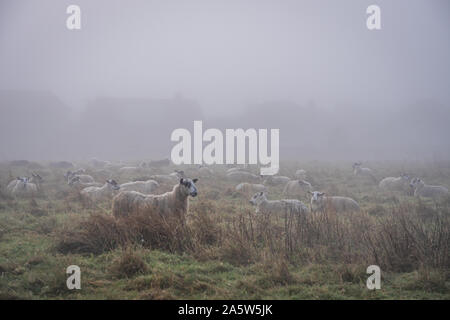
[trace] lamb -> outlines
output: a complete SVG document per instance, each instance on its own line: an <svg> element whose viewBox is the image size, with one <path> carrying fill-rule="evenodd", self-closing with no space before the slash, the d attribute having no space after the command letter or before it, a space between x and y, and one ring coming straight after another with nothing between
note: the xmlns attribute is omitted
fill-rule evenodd
<svg viewBox="0 0 450 320"><path fill-rule="evenodd" d="M256 192L266 191L266 186L265 186L262 184L256 184L248 183L244 182L237 185L235 189L236 191L241 192L247 194L253 194Z"/></svg>
<svg viewBox="0 0 450 320"><path fill-rule="evenodd" d="M251 198L250 203L256 207L255 212L263 214L292 212L296 214L304 214L310 212L306 205L302 202L298 200L294 199L272 200L267 200L266 194L262 191L257 193Z"/></svg>
<svg viewBox="0 0 450 320"><path fill-rule="evenodd" d="M308 191L312 191L312 187L310 183L306 181L302 180L292 180L287 183L283 191L284 196L285 195L292 196L296 196L303 195Z"/></svg>
<svg viewBox="0 0 450 320"><path fill-rule="evenodd" d="M198 193L197 188L195 184L199 179L193 179L183 178L174 186L172 190L161 195L147 195L133 191L123 191L114 197L113 202L113 207L112 211L115 218L130 217L128 216L143 215L158 214L162 217L172 217L179 218L183 225L188 211L189 203L188 198L189 196L196 197Z"/></svg>
<svg viewBox="0 0 450 320"><path fill-rule="evenodd" d="M289 177L283 176L269 176L264 180L263 184L266 185L270 185L274 186L279 185L284 185L288 183L291 179Z"/></svg>
<svg viewBox="0 0 450 320"><path fill-rule="evenodd" d="M139 192L145 194L149 194L159 187L159 183L157 181L153 180L149 180L145 181L138 181L125 183L120 185L120 190L123 191L134 191Z"/></svg>
<svg viewBox="0 0 450 320"><path fill-rule="evenodd" d="M318 211L323 211L329 207L337 212L359 211L360 207L356 201L348 197L332 196L325 196L324 197L325 193L316 191L308 193L312 194L311 201L311 211L315 212Z"/></svg>
<svg viewBox="0 0 450 320"><path fill-rule="evenodd" d="M376 179L374 175L372 170L368 168L361 167L362 163L360 162L355 162L352 166L354 175L366 177L368 177L374 181L376 181Z"/></svg>
<svg viewBox="0 0 450 320"><path fill-rule="evenodd" d="M389 191L407 191L408 186L410 181L410 177L409 176L405 174L401 174L400 177L387 177L381 180L379 184L379 188L382 189Z"/></svg>
<svg viewBox="0 0 450 320"><path fill-rule="evenodd" d="M295 173L295 177L298 179L305 180L306 178L306 171L303 169L298 169Z"/></svg>
<svg viewBox="0 0 450 320"><path fill-rule="evenodd" d="M414 190L414 196L417 197L425 197L429 198L438 199L446 196L450 193L446 187L440 186L427 185L422 180L418 178L414 178L413 180L412 178L410 185Z"/></svg>
<svg viewBox="0 0 450 320"><path fill-rule="evenodd" d="M115 193L120 189L120 187L115 180L110 179L106 181L106 182L102 187L98 187L92 186L84 188L80 193L83 199L88 200L94 201L95 202L107 200L112 198Z"/></svg>
<svg viewBox="0 0 450 320"><path fill-rule="evenodd" d="M261 178L261 177L248 172L242 171L236 171L232 172L226 174L227 178L228 179L232 181L241 182L255 183L260 182Z"/></svg>

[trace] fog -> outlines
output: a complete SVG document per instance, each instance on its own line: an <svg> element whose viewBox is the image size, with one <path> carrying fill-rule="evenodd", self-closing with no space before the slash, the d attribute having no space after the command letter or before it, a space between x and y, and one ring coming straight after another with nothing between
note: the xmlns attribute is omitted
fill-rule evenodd
<svg viewBox="0 0 450 320"><path fill-rule="evenodd" d="M0 5L0 160L26 159L31 160L88 159L92 157L121 160L167 158L174 143L170 141L171 131L181 127L192 130L194 120L204 120L204 128L280 128L280 160L446 160L450 159L450 60L450 2L446 0L351 1L247 0L189 0L127 1L1 0ZM68 30L66 8L73 3L81 7L81 30ZM366 8L373 3L381 7L381 30L368 30Z"/></svg>

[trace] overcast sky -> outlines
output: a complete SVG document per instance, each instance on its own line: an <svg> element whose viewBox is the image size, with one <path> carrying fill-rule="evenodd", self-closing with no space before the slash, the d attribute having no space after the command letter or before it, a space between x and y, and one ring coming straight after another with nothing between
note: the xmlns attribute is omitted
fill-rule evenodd
<svg viewBox="0 0 450 320"><path fill-rule="evenodd" d="M450 101L449 85L450 75L450 0L347 1L253 0L183 0L125 1L43 0L37 1L1 0L0 8L0 89L40 90L53 92L71 107L83 107L88 100L100 96L166 98L178 94L198 101L207 114L220 114L232 112L245 105L269 100L314 101L325 108L348 102L363 107L405 105L418 99L431 99L448 106ZM382 30L370 32L366 27L366 7L371 4L378 4L381 8ZM82 29L73 31L66 30L66 9L69 4L79 4L82 15Z"/></svg>

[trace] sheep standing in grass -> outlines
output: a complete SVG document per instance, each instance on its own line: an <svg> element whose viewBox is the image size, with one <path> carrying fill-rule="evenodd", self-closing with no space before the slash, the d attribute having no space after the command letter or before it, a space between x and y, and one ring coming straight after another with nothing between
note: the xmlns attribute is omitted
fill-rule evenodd
<svg viewBox="0 0 450 320"><path fill-rule="evenodd" d="M157 181L153 180L148 180L146 181L137 181L125 183L120 185L120 190L123 191L134 191L139 192L145 194L149 194L151 193L159 187L159 183Z"/></svg>
<svg viewBox="0 0 450 320"><path fill-rule="evenodd" d="M113 200L113 208L112 210L114 217L118 218L139 215L144 215L159 214L159 216L168 218L173 217L179 218L184 223L188 209L189 203L188 198L189 196L196 197L198 192L195 184L198 179L181 178L179 183L174 186L172 190L161 195L147 195L133 191L124 191L115 196Z"/></svg>
<svg viewBox="0 0 450 320"><path fill-rule="evenodd" d="M36 184L31 182L31 181L32 180L27 177L17 177L16 182L12 188L13 189L9 192L15 197L22 197L33 196L37 194L38 188Z"/></svg>
<svg viewBox="0 0 450 320"><path fill-rule="evenodd" d="M418 178L414 178L413 180L412 178L410 185L414 190L414 196L417 197L425 197L429 198L438 199L446 196L450 193L449 192L447 188L442 186L437 186L429 185L425 184L422 180Z"/></svg>
<svg viewBox="0 0 450 320"><path fill-rule="evenodd" d="M409 186L410 181L410 177L409 176L405 174L401 174L400 177L387 177L381 180L379 184L379 188L388 191L407 191Z"/></svg>
<svg viewBox="0 0 450 320"><path fill-rule="evenodd" d="M115 193L120 189L120 187L115 180L110 179L108 180L107 180L105 184L101 187L92 186L84 188L80 193L83 199L88 200L90 200L94 202L104 201L112 198Z"/></svg>
<svg viewBox="0 0 450 320"><path fill-rule="evenodd" d="M312 191L312 187L310 183L306 181L302 180L292 180L287 183L283 191L283 194L289 196L301 196L305 195L307 191Z"/></svg>
<svg viewBox="0 0 450 320"><path fill-rule="evenodd" d="M354 175L358 176L367 177L376 182L376 178L373 172L370 168L366 168L362 167L361 168L362 164L361 162L355 162L352 166Z"/></svg>
<svg viewBox="0 0 450 320"><path fill-rule="evenodd" d="M272 200L267 200L266 194L262 191L257 193L251 198L250 203L256 207L255 212L263 214L293 212L291 213L301 214L306 213L309 211L306 205L302 202L298 200L294 199Z"/></svg>
<svg viewBox="0 0 450 320"><path fill-rule="evenodd" d="M227 179L231 181L240 182L257 183L261 181L261 177L248 172L242 171L234 171L226 174Z"/></svg>
<svg viewBox="0 0 450 320"><path fill-rule="evenodd" d="M276 186L279 185L284 185L288 183L291 179L289 177L283 176L269 176L264 180L263 184L266 185Z"/></svg>
<svg viewBox="0 0 450 320"><path fill-rule="evenodd" d="M311 211L315 212L316 211L324 211L327 209L335 210L336 212L359 211L360 207L356 201L348 197L332 196L325 196L325 193L316 191L312 192L308 192L312 195L311 200Z"/></svg>
<svg viewBox="0 0 450 320"><path fill-rule="evenodd" d="M257 192L266 191L267 187L262 184L256 184L248 183L244 182L237 185L235 189L237 191L248 195L253 194Z"/></svg>

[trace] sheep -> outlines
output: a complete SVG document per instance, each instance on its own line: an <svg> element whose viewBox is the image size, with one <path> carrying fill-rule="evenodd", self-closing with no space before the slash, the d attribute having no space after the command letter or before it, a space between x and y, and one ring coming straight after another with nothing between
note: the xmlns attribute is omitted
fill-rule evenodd
<svg viewBox="0 0 450 320"><path fill-rule="evenodd" d="M305 180L306 178L306 171L303 169L298 169L295 173L295 177L298 179Z"/></svg>
<svg viewBox="0 0 450 320"><path fill-rule="evenodd" d="M242 171L235 171L233 172L227 173L227 179L228 179L232 181L241 182L256 183L261 181L261 177L248 172Z"/></svg>
<svg viewBox="0 0 450 320"><path fill-rule="evenodd" d="M93 182L87 182L89 183L82 182L80 176L74 176L69 180L68 185L71 186L72 186L78 189L83 189L89 187L101 187L102 185L101 183Z"/></svg>
<svg viewBox="0 0 450 320"><path fill-rule="evenodd" d="M115 193L120 189L120 187L115 180L110 179L106 181L106 182L102 187L98 187L92 186L84 188L80 193L83 199L88 200L90 200L94 202L103 201L112 198Z"/></svg>
<svg viewBox="0 0 450 320"><path fill-rule="evenodd" d="M179 180L179 179L184 178L184 171L176 171L172 173L167 175L160 174L158 175L154 175L150 176L150 179L157 181L159 183L174 183Z"/></svg>
<svg viewBox="0 0 450 320"><path fill-rule="evenodd" d="M203 165L200 165L198 168L198 173L199 175L204 177L213 175L213 171L209 168Z"/></svg>
<svg viewBox="0 0 450 320"><path fill-rule="evenodd" d="M236 191L241 192L247 194L252 194L256 192L266 191L268 189L262 184L256 184L248 183L244 182L237 185L235 189Z"/></svg>
<svg viewBox="0 0 450 320"><path fill-rule="evenodd" d="M11 194L14 196L33 196L37 193L38 189L35 183L30 182L30 179L26 178L18 178L17 182L16 183L12 189Z"/></svg>
<svg viewBox="0 0 450 320"><path fill-rule="evenodd" d="M308 192L312 195L310 205L311 203L311 211L315 212L318 211L323 211L327 208L331 208L337 212L356 211L361 210L357 202L351 198L347 197L333 196L325 196L324 197L325 193L316 191L312 192Z"/></svg>
<svg viewBox="0 0 450 320"><path fill-rule="evenodd" d="M114 217L118 219L120 218L138 215L160 214L158 215L165 218L172 217L179 218L184 226L186 216L188 212L189 203L188 198L189 196L196 197L198 193L197 188L195 185L198 179L181 178L178 184L175 185L172 190L161 195L147 195L133 191L123 191L114 197L112 210Z"/></svg>
<svg viewBox="0 0 450 320"><path fill-rule="evenodd" d="M289 177L283 176L269 176L264 180L263 184L266 185L270 185L274 186L279 185L284 185L288 183L291 179Z"/></svg>
<svg viewBox="0 0 450 320"><path fill-rule="evenodd" d="M312 191L312 187L310 183L306 181L302 180L292 180L287 183L283 191L283 195L294 196L303 195L308 191Z"/></svg>
<svg viewBox="0 0 450 320"><path fill-rule="evenodd" d="M382 189L389 191L407 191L408 186L410 181L410 177L409 176L405 174L401 174L400 177L387 177L381 180L379 184L379 188Z"/></svg>
<svg viewBox="0 0 450 320"><path fill-rule="evenodd" d="M6 187L6 191L11 194L13 193L13 190L16 185L22 183L22 188L23 186L26 189L34 189L34 187L32 186L24 186L24 184L32 184L36 186L36 189L39 189L43 180L43 179L39 174L33 173L31 178L27 177L18 177L10 182Z"/></svg>
<svg viewBox="0 0 450 320"><path fill-rule="evenodd" d="M436 199L441 198L448 195L449 193L448 189L446 187L429 185L425 184L424 181L418 178L414 178L413 180L412 178L410 185L414 190L414 196L417 197L426 197Z"/></svg>
<svg viewBox="0 0 450 320"><path fill-rule="evenodd" d="M376 179L374 175L372 170L368 168L361 167L362 163L360 162L355 162L352 166L354 175L366 177L368 177L374 181L376 181Z"/></svg>
<svg viewBox="0 0 450 320"><path fill-rule="evenodd" d="M141 174L142 172L142 168L140 167L128 166L124 166L126 167L122 167L118 170L119 174L123 175L127 174L130 175L137 174Z"/></svg>
<svg viewBox="0 0 450 320"><path fill-rule="evenodd" d="M255 194L254 194L250 201L252 205L256 206L255 211L257 213L265 214L276 213L282 213L291 212L297 214L301 214L308 213L309 211L308 207L302 202L298 200L294 199L272 200L267 200L265 192L261 191Z"/></svg>
<svg viewBox="0 0 450 320"><path fill-rule="evenodd" d="M146 194L152 193L153 191L159 187L159 183L157 181L153 180L149 180L145 181L138 181L125 183L120 185L120 190L123 191L134 191Z"/></svg>
<svg viewBox="0 0 450 320"><path fill-rule="evenodd" d="M66 172L67 173L63 176L67 179L67 183L68 182L73 178L76 176L80 178L80 182L85 183L94 183L95 181L93 177L89 175L85 174L76 174L70 170Z"/></svg>

